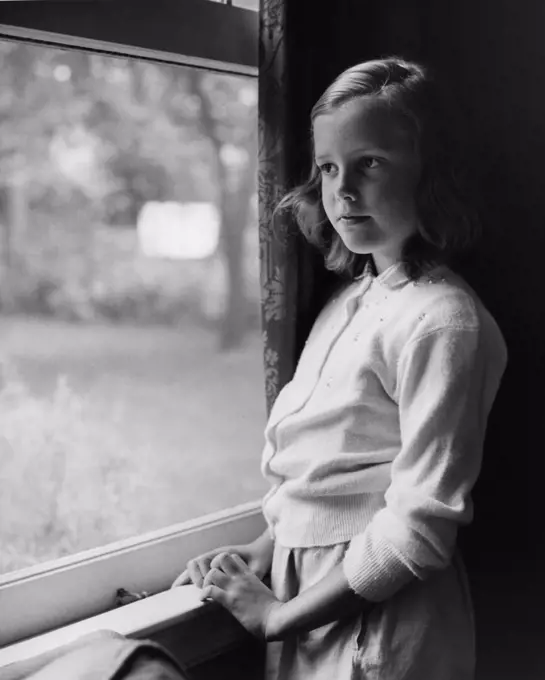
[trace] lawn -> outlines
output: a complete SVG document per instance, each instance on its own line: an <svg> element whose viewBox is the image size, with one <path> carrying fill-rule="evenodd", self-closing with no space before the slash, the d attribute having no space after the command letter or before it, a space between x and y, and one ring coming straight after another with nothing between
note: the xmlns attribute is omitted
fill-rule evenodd
<svg viewBox="0 0 545 680"><path fill-rule="evenodd" d="M249 335L243 347L227 354L218 352L213 331L196 327L176 328L71 324L50 319L0 318L0 403L2 428L0 435L0 573L123 538L261 497L266 488L259 471L265 413L260 334Z"/></svg>

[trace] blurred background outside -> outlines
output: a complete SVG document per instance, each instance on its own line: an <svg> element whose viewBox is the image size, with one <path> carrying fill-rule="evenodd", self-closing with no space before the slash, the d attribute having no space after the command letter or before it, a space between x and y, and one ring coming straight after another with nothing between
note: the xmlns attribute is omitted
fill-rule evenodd
<svg viewBox="0 0 545 680"><path fill-rule="evenodd" d="M265 416L260 327L256 177L257 163L257 80L178 67L2 41L0 57L0 574L259 498L265 489L259 470Z"/></svg>

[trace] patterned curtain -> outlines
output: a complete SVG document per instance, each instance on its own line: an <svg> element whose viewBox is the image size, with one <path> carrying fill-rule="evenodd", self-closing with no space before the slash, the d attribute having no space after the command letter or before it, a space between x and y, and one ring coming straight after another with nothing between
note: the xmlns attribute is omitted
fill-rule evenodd
<svg viewBox="0 0 545 680"><path fill-rule="evenodd" d="M288 171L285 150L285 142L288 136L287 120L286 43L284 39L285 15L285 0L261 0L259 47L259 161L258 178L262 319L267 409L271 408L278 393L284 384L291 379L296 359L297 255L297 241L289 224L277 219L273 222L273 210L288 188Z"/></svg>
<svg viewBox="0 0 545 680"><path fill-rule="evenodd" d="M324 271L322 257L305 243L294 224L277 218L273 224L273 211L281 197L308 173L309 115L312 106L325 88L341 70L359 61L385 53L402 52L410 57L418 42L417 13L402 0L394 0L390 3L373 3L369 0L337 0L334 6L314 0L261 0L259 34L259 157L258 180L263 340L267 407L269 411L282 386L291 379L297 360L313 321L335 283L334 277Z"/></svg>

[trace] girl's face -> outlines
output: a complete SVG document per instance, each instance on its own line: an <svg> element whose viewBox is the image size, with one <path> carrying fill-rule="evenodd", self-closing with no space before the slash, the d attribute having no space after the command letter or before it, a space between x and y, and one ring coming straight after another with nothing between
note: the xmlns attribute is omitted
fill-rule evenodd
<svg viewBox="0 0 545 680"><path fill-rule="evenodd" d="M315 161L321 173L322 201L326 215L348 249L357 254L372 254L379 274L400 259L403 244L408 237L416 232L418 221L415 200L416 187L420 176L420 163L409 136L393 113L389 112L384 102L370 96L352 100L331 112L316 116L313 126Z"/></svg>

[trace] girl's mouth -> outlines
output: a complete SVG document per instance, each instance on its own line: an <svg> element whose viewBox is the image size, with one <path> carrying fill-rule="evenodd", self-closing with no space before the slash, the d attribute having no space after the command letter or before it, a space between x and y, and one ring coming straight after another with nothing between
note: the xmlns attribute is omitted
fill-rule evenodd
<svg viewBox="0 0 545 680"><path fill-rule="evenodd" d="M369 216L361 215L343 215L338 219L343 223L348 225L352 225L359 224L369 219Z"/></svg>

